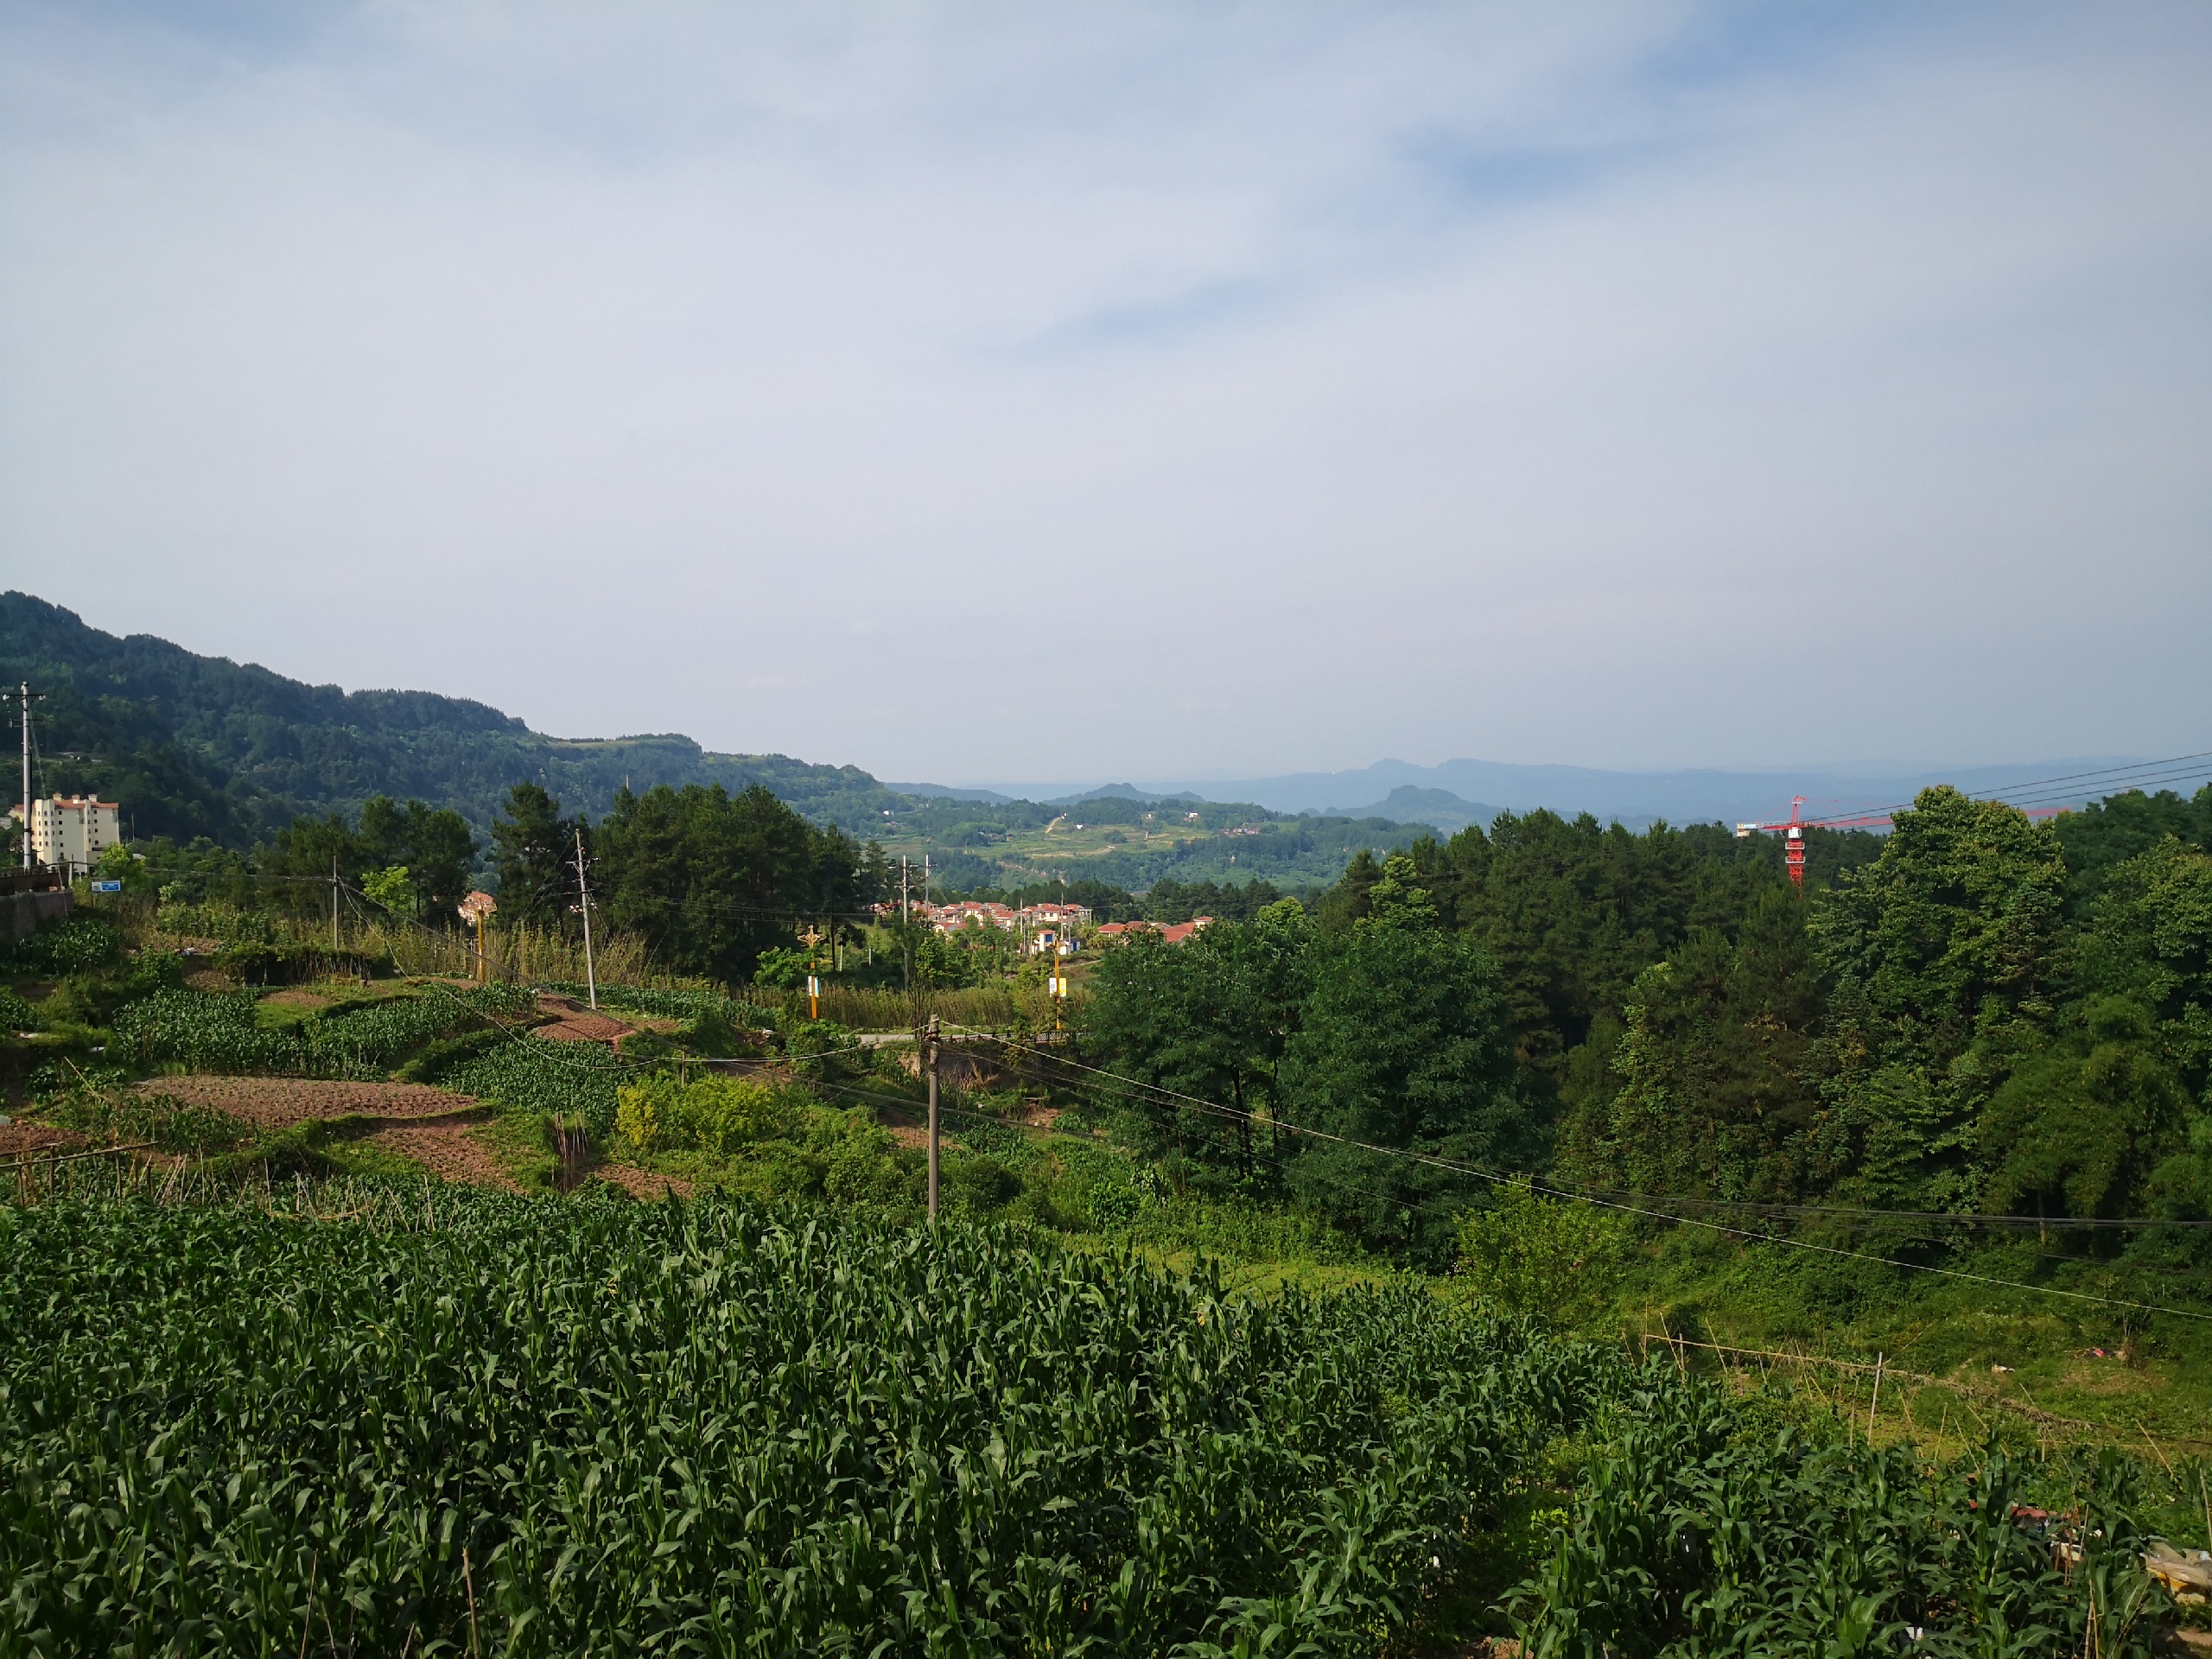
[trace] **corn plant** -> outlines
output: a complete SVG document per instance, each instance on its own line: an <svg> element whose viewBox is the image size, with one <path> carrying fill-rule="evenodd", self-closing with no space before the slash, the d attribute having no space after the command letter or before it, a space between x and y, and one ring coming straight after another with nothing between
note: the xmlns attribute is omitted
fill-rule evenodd
<svg viewBox="0 0 2212 1659"><path fill-rule="evenodd" d="M1254 1305L1229 1298L1217 1280L1036 1247L1006 1231L798 1218L731 1201L653 1206L440 1194L416 1217L397 1205L306 1224L268 1205L176 1206L60 1198L0 1219L1 1651L454 1653L1159 1653L1249 1647L1366 1652L1412 1611L1470 1522L1538 1447L1592 1409L1608 1361L1397 1289Z"/></svg>

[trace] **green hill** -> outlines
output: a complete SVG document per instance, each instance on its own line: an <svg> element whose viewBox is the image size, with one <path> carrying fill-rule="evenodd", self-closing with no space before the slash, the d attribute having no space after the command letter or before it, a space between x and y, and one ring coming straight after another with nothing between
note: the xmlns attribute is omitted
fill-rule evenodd
<svg viewBox="0 0 2212 1659"><path fill-rule="evenodd" d="M807 816L858 828L907 803L860 768L809 765L781 755L715 754L680 734L573 741L533 732L520 720L480 702L420 691L358 690L306 684L251 664L195 654L152 635L116 636L88 626L73 613L20 592L0 594L0 684L29 681L47 699L36 708L40 792L94 792L124 804L127 833L247 844L303 813L356 812L367 798L381 793L458 809L481 832L509 786L519 779L539 780L572 809L603 815L621 786L721 783L734 790L761 782Z"/></svg>
<svg viewBox="0 0 2212 1659"><path fill-rule="evenodd" d="M484 703L422 691L355 690L307 684L253 664L196 654L153 635L116 636L86 626L75 613L26 594L0 594L0 686L28 681L46 698L36 709L37 792L92 793L123 803L127 836L252 845L301 815L355 814L372 796L413 798L460 811L483 836L512 784L536 780L572 810L602 818L623 787L721 784L734 792L760 783L810 819L883 842L890 856L931 857L938 877L953 888L1084 878L1140 890L1161 877L1326 885L1357 850L1400 846L1427 830L1383 818L1282 814L1247 804L1102 797L1075 804L980 801L893 791L859 767L816 765L779 755L715 753L679 733L592 740L550 737Z"/></svg>

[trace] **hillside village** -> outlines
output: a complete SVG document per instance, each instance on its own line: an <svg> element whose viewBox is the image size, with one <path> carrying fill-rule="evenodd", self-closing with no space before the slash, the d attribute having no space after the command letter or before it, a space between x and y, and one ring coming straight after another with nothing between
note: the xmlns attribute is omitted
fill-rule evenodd
<svg viewBox="0 0 2212 1659"><path fill-rule="evenodd" d="M1023 906L968 899L935 905L914 904L909 907L912 916L926 921L940 935L957 936L967 929L993 928L1018 934L1023 955L1074 957L1086 945L1120 940L1135 935L1154 935L1166 944L1179 944L1213 923L1212 916L1198 916L1185 923L1165 924L1140 919L1094 924L1092 912L1083 905L1046 902ZM898 904L882 903L871 908L887 921L900 914Z"/></svg>

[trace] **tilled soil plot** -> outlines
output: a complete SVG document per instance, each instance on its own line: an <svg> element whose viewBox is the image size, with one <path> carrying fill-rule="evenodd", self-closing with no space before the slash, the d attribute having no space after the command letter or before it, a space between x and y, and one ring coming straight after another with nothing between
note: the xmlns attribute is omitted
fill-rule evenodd
<svg viewBox="0 0 2212 1659"><path fill-rule="evenodd" d="M0 1126L0 1162L11 1163L45 1153L66 1152L85 1145L85 1138L76 1133L41 1124L16 1122Z"/></svg>
<svg viewBox="0 0 2212 1659"><path fill-rule="evenodd" d="M282 1128L310 1119L330 1119L351 1116L409 1119L444 1117L476 1109L478 1103L471 1096L416 1084L196 1075L149 1079L135 1085L140 1091L218 1109L263 1128Z"/></svg>
<svg viewBox="0 0 2212 1659"><path fill-rule="evenodd" d="M382 1121L360 1141L405 1157L442 1179L515 1191L516 1184L472 1129L483 1109L474 1097L416 1084L202 1075L150 1079L137 1085L142 1091L219 1110L262 1129L282 1129L308 1120L359 1116Z"/></svg>
<svg viewBox="0 0 2212 1659"><path fill-rule="evenodd" d="M373 1145L410 1159L442 1179L512 1191L521 1190L488 1149L472 1132L469 1122L454 1116L385 1124L363 1138L363 1144Z"/></svg>
<svg viewBox="0 0 2212 1659"><path fill-rule="evenodd" d="M682 1179L657 1173L626 1166L603 1163L593 1169L591 1175L622 1188L640 1200L656 1200L672 1193L678 1197L689 1197L693 1190L692 1183Z"/></svg>

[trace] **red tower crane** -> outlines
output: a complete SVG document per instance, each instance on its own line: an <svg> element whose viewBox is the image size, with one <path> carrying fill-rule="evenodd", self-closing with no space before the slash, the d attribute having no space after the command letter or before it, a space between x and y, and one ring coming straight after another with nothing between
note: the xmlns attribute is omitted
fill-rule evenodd
<svg viewBox="0 0 2212 1659"><path fill-rule="evenodd" d="M1806 850L1804 830L1814 826L1831 829L1893 827L1892 811L1899 809L1803 819L1800 812L1808 798L1792 797L1790 814L1786 820L1766 823L1738 823L1735 827L1736 836L1742 839L1758 832L1779 833L1784 836L1787 863L1793 887L1802 888ZM2022 809L2030 818L2048 818L2069 809L2060 806L2043 805Z"/></svg>
<svg viewBox="0 0 2212 1659"><path fill-rule="evenodd" d="M1738 839L1760 832L1779 833L1784 836L1788 869L1794 887L1802 888L1806 851L1804 831L1814 824L1827 828L1865 827L1890 827L1892 820L1887 812L1861 816L1824 817L1808 822L1802 818L1801 810L1808 798L1792 797L1790 813L1787 820L1767 823L1738 823L1734 829Z"/></svg>

